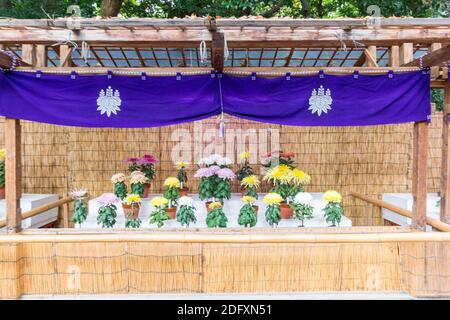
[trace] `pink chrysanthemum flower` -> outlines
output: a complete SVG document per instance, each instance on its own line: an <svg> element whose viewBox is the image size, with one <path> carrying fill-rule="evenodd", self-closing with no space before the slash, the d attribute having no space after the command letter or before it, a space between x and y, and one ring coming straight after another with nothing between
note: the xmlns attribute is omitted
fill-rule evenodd
<svg viewBox="0 0 450 320"><path fill-rule="evenodd" d="M223 169L219 169L216 173L217 174L219 178L224 179L231 179L235 178L235 174L234 173L231 169L227 168L221 168Z"/></svg>
<svg viewBox="0 0 450 320"><path fill-rule="evenodd" d="M116 203L119 202L119 198L116 197L115 194L111 193L103 193L97 200L98 204L105 206L111 205Z"/></svg>
<svg viewBox="0 0 450 320"><path fill-rule="evenodd" d="M194 177L199 178L209 177L213 175L214 173L209 169L211 168L201 168L197 170L194 176Z"/></svg>
<svg viewBox="0 0 450 320"><path fill-rule="evenodd" d="M151 163L155 164L159 162L159 161L155 156L147 154L145 154L140 160L146 159L143 161L147 161L144 163Z"/></svg>
<svg viewBox="0 0 450 320"><path fill-rule="evenodd" d="M219 172L220 168L220 167L216 165L213 165L209 167L209 171L210 170L212 174L216 174L218 170Z"/></svg>

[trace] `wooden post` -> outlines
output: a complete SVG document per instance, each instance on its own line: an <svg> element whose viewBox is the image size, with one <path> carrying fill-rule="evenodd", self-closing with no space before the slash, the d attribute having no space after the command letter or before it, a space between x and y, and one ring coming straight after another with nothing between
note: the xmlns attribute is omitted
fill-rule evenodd
<svg viewBox="0 0 450 320"><path fill-rule="evenodd" d="M419 230L425 231L426 225L426 214L427 208L426 204L427 198L427 164L428 142L428 122L414 122L413 147L412 183L413 200L412 221L412 227Z"/></svg>
<svg viewBox="0 0 450 320"><path fill-rule="evenodd" d="M426 231L426 219L427 183L427 164L428 142L428 122L419 122L414 124L413 131L413 153L412 176L412 189L413 199L412 222L412 227L419 230ZM413 60L413 43L405 43L400 46L399 54L400 58L400 66Z"/></svg>
<svg viewBox="0 0 450 320"><path fill-rule="evenodd" d="M5 118L5 136L6 158L6 175L5 179L6 193L6 206L7 228L7 233L15 233L21 231L21 224L22 220L20 204L21 192L21 131L20 120L11 118Z"/></svg>
<svg viewBox="0 0 450 320"><path fill-rule="evenodd" d="M449 119L450 115L450 84L447 82L444 89L444 105L443 116L442 139L441 179L440 188L440 194L441 198L440 207L440 220L446 223L450 223L450 123Z"/></svg>

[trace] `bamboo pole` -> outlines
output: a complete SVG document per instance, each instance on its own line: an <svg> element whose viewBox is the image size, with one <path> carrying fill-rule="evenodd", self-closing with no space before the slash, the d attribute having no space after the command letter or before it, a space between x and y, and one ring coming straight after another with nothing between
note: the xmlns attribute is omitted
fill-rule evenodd
<svg viewBox="0 0 450 320"><path fill-rule="evenodd" d="M350 195L372 204L382 207L406 217L413 219L413 215L412 212L389 203L381 200L375 199L369 197L356 192L351 192ZM431 226L438 230L446 232L450 232L450 225L436 219L431 218L426 216L426 223Z"/></svg>
<svg viewBox="0 0 450 320"><path fill-rule="evenodd" d="M25 212L21 214L21 220L27 219L35 216L51 209L61 206L64 206L74 200L70 197L66 197L44 205ZM0 220L0 228L4 227L6 225L6 221L4 220Z"/></svg>
<svg viewBox="0 0 450 320"><path fill-rule="evenodd" d="M45 234L23 235L25 234L16 235L0 236L0 243L7 243L11 242L24 243L74 243L137 242L178 243L378 243L401 242L450 242L450 232L428 232L392 233L350 234L316 234L294 233L259 234L253 233L244 234L208 233L201 233L196 231L187 233L173 232L161 233L163 232L145 234L137 233L87 234L55 234L51 235Z"/></svg>

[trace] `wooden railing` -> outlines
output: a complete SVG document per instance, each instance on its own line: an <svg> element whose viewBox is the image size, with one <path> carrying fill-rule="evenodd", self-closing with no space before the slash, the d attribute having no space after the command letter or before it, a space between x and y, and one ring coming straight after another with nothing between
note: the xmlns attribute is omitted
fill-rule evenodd
<svg viewBox="0 0 450 320"><path fill-rule="evenodd" d="M384 201L372 198L362 194L355 192L351 192L350 195L354 197L364 201L371 204L384 208L401 215L412 219L412 212ZM433 218L427 217L426 220L427 224L440 231L450 232L450 225L443 222L439 220Z"/></svg>
<svg viewBox="0 0 450 320"><path fill-rule="evenodd" d="M33 209L22 213L22 220L30 218L47 211L54 208L62 206L64 206L64 215L68 216L69 212L68 211L68 206L67 206L70 202L74 200L72 197L67 196L67 197L62 198L53 202L49 203ZM6 226L6 220L0 220L0 228L2 228ZM67 216L65 220L66 221L68 221ZM69 226L65 226L63 227L67 227Z"/></svg>

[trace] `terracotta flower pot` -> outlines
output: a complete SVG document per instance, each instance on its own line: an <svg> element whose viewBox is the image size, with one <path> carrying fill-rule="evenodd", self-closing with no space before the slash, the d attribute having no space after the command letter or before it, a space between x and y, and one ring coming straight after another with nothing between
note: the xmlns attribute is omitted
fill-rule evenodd
<svg viewBox="0 0 450 320"><path fill-rule="evenodd" d="M281 203L280 206L280 214L282 219L291 219L293 215L293 211L289 204L285 203Z"/></svg>
<svg viewBox="0 0 450 320"><path fill-rule="evenodd" d="M165 209L169 217L169 219L175 219L176 215L176 212L177 208L175 207L171 207L173 208L167 208Z"/></svg>
<svg viewBox="0 0 450 320"><path fill-rule="evenodd" d="M144 191L142 197L143 198L148 198L150 187L150 183L145 183L144 186Z"/></svg>
<svg viewBox="0 0 450 320"><path fill-rule="evenodd" d="M252 206L256 209L256 214L258 214L259 208L259 206L255 205Z"/></svg>
<svg viewBox="0 0 450 320"><path fill-rule="evenodd" d="M212 210L209 208L209 203L210 205L211 201L207 201L206 203L205 201L205 206L208 213Z"/></svg>
<svg viewBox="0 0 450 320"><path fill-rule="evenodd" d="M139 217L140 207L140 205L136 205L134 206L122 204L123 209L125 217L127 220L136 219Z"/></svg>
<svg viewBox="0 0 450 320"><path fill-rule="evenodd" d="M5 187L0 187L0 199L5 199Z"/></svg>
<svg viewBox="0 0 450 320"><path fill-rule="evenodd" d="M189 191L189 188L188 187L185 187L181 188L179 192L181 198L182 195L183 196L187 196Z"/></svg>

